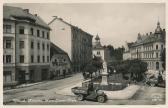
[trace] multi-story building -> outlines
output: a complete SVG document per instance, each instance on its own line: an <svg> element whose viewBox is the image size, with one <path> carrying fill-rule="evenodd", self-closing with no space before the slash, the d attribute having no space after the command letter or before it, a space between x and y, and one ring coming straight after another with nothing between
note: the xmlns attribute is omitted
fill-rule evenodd
<svg viewBox="0 0 168 108"><path fill-rule="evenodd" d="M90 34L77 27L66 22L63 19L55 17L48 25L50 26L52 30L51 33L51 42L52 42L56 45L62 49L69 54L67 55L69 56L72 63L72 69L75 73L76 72L82 71L85 66L92 58L92 37L94 37Z"/></svg>
<svg viewBox="0 0 168 108"><path fill-rule="evenodd" d="M54 44L52 42L50 45L50 52L51 50L50 55L50 74L51 72L50 77L51 79L55 79L65 77L66 75L70 75L71 73L71 62L69 57L67 53Z"/></svg>
<svg viewBox="0 0 168 108"><path fill-rule="evenodd" d="M34 82L43 80L48 79L49 68L50 62L50 38L49 34L50 30L49 26L36 14L34 15L30 13L29 14L29 9L23 9L18 7L4 6L3 9L3 76L4 86L11 85L15 85L21 83L30 82Z"/></svg>
<svg viewBox="0 0 168 108"><path fill-rule="evenodd" d="M161 58L161 53L165 47L165 29L161 29L159 21L157 24L157 28L156 28L154 33L150 32L148 35L148 33L145 35L141 35L139 32L136 42L127 44L127 46L125 52L124 51L123 56L124 60L129 59L140 59L144 61L148 64L148 70L158 70L163 71L162 63Z"/></svg>
<svg viewBox="0 0 168 108"><path fill-rule="evenodd" d="M93 42L92 54L93 58L94 56L99 57L104 61L106 62L110 62L112 58L110 55L110 51L109 51L108 47L104 46L101 45L100 39L98 35L96 35L95 40L95 42Z"/></svg>

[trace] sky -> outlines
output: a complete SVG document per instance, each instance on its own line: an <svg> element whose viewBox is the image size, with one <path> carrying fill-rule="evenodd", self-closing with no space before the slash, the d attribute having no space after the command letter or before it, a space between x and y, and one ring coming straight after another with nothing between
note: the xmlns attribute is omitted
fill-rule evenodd
<svg viewBox="0 0 168 108"><path fill-rule="evenodd" d="M31 4L33 3L24 3L26 4L21 3L13 4L4 4L10 6L20 7L24 9L29 9L31 14L38 14L45 22L49 22L54 18L51 16L57 16L61 18L67 22L78 27L91 34L94 35L93 40L94 41L95 36L98 34L101 40L102 45L107 45L112 44L115 48L120 47L125 44L126 40L128 42L132 42L136 41L138 33L145 34L150 32L154 32L155 29L158 21L160 22L161 26L161 28L165 28L165 4L159 3L73 3L63 3L51 3L53 4L45 3L40 3L42 4L37 3Z"/></svg>

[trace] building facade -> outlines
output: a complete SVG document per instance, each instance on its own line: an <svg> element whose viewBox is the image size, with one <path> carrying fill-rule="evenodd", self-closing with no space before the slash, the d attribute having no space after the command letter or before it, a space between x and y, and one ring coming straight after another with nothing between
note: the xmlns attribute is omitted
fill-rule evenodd
<svg viewBox="0 0 168 108"><path fill-rule="evenodd" d="M13 85L19 84L27 82L34 82L43 80L48 79L49 68L50 60L50 35L49 37L50 29L49 27L39 16L30 14L28 9L23 9L18 7L4 6L3 9L3 80L4 86Z"/></svg>
<svg viewBox="0 0 168 108"><path fill-rule="evenodd" d="M67 76L65 75L70 75L71 73L71 62L69 57L68 54L57 46L52 43L51 42L50 48L50 52L51 50L50 55L50 78L53 79L61 78Z"/></svg>
<svg viewBox="0 0 168 108"><path fill-rule="evenodd" d="M95 42L93 42L92 54L93 58L94 56L99 57L104 61L109 62L113 59L112 58L110 54L110 51L108 47L104 46L101 45L100 39L98 35L96 35L95 40Z"/></svg>
<svg viewBox="0 0 168 108"><path fill-rule="evenodd" d="M68 56L69 56L72 63L72 69L74 72L78 72L83 70L84 66L92 59L92 35L84 31L79 28L64 21L63 19L55 17L48 25L50 26L52 30L51 33L51 42L53 43L62 49L66 52L67 52Z"/></svg>
<svg viewBox="0 0 168 108"><path fill-rule="evenodd" d="M165 47L165 38L166 34L165 33L165 29L161 29L159 21L158 23L154 33L150 32L148 35L148 33L145 35L141 35L139 32L136 42L132 43L132 44L127 46L128 48L123 54L123 56L124 60L129 59L139 59L147 63L148 65L148 70L156 70L163 71L162 63L161 58L161 54L163 50ZM129 57L128 55L129 53Z"/></svg>

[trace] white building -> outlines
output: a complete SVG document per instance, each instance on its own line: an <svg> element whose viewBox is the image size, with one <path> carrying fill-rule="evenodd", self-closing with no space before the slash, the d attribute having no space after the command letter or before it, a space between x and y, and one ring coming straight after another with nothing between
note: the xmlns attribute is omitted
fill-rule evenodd
<svg viewBox="0 0 168 108"><path fill-rule="evenodd" d="M4 86L13 85L20 83L30 82L34 82L43 80L47 79L47 75L49 71L50 55L50 44L49 35L50 29L49 27L39 16L30 14L28 9L24 9L17 7L4 6L3 9L3 76Z"/></svg>
<svg viewBox="0 0 168 108"><path fill-rule="evenodd" d="M105 61L105 49L101 44L100 39L98 35L96 35L95 40L94 44L93 42L92 56L93 54L93 58L94 56L99 57L104 61Z"/></svg>
<svg viewBox="0 0 168 108"><path fill-rule="evenodd" d="M153 34L151 31L148 35L148 33L145 35L141 35L139 32L137 39L133 44L129 45L128 50L125 50L124 54L123 52L123 56L124 60L129 59L139 59L147 63L148 65L148 70L156 70L163 71L162 63L161 58L161 54L163 50L165 47L165 38L166 34L165 33L165 29L161 29L160 24L158 21L157 26Z"/></svg>
<svg viewBox="0 0 168 108"><path fill-rule="evenodd" d="M112 62L113 60L112 56L111 55L110 50L108 46L102 46L100 40L99 36L97 35L96 35L94 43L93 41L92 54L93 58L94 56L99 57L104 61L108 63L108 62Z"/></svg>
<svg viewBox="0 0 168 108"><path fill-rule="evenodd" d="M75 72L82 71L84 66L92 59L92 35L84 31L79 28L64 21L63 19L55 17L48 25L50 26L52 30L51 33L51 42L58 46L58 47L62 49L69 54L67 55L69 56L72 63L72 70Z"/></svg>

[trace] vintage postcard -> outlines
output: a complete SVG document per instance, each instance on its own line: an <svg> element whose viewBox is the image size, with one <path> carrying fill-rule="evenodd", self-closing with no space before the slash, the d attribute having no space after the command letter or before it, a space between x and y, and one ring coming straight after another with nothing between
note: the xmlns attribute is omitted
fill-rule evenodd
<svg viewBox="0 0 168 108"><path fill-rule="evenodd" d="M31 2L25 3L5 3L4 1L3 6L3 33L1 45L3 46L3 68L1 73L3 73L3 106L20 105L105 105L166 105L166 2L150 2L146 3L140 2L86 2L72 2L35 3Z"/></svg>

